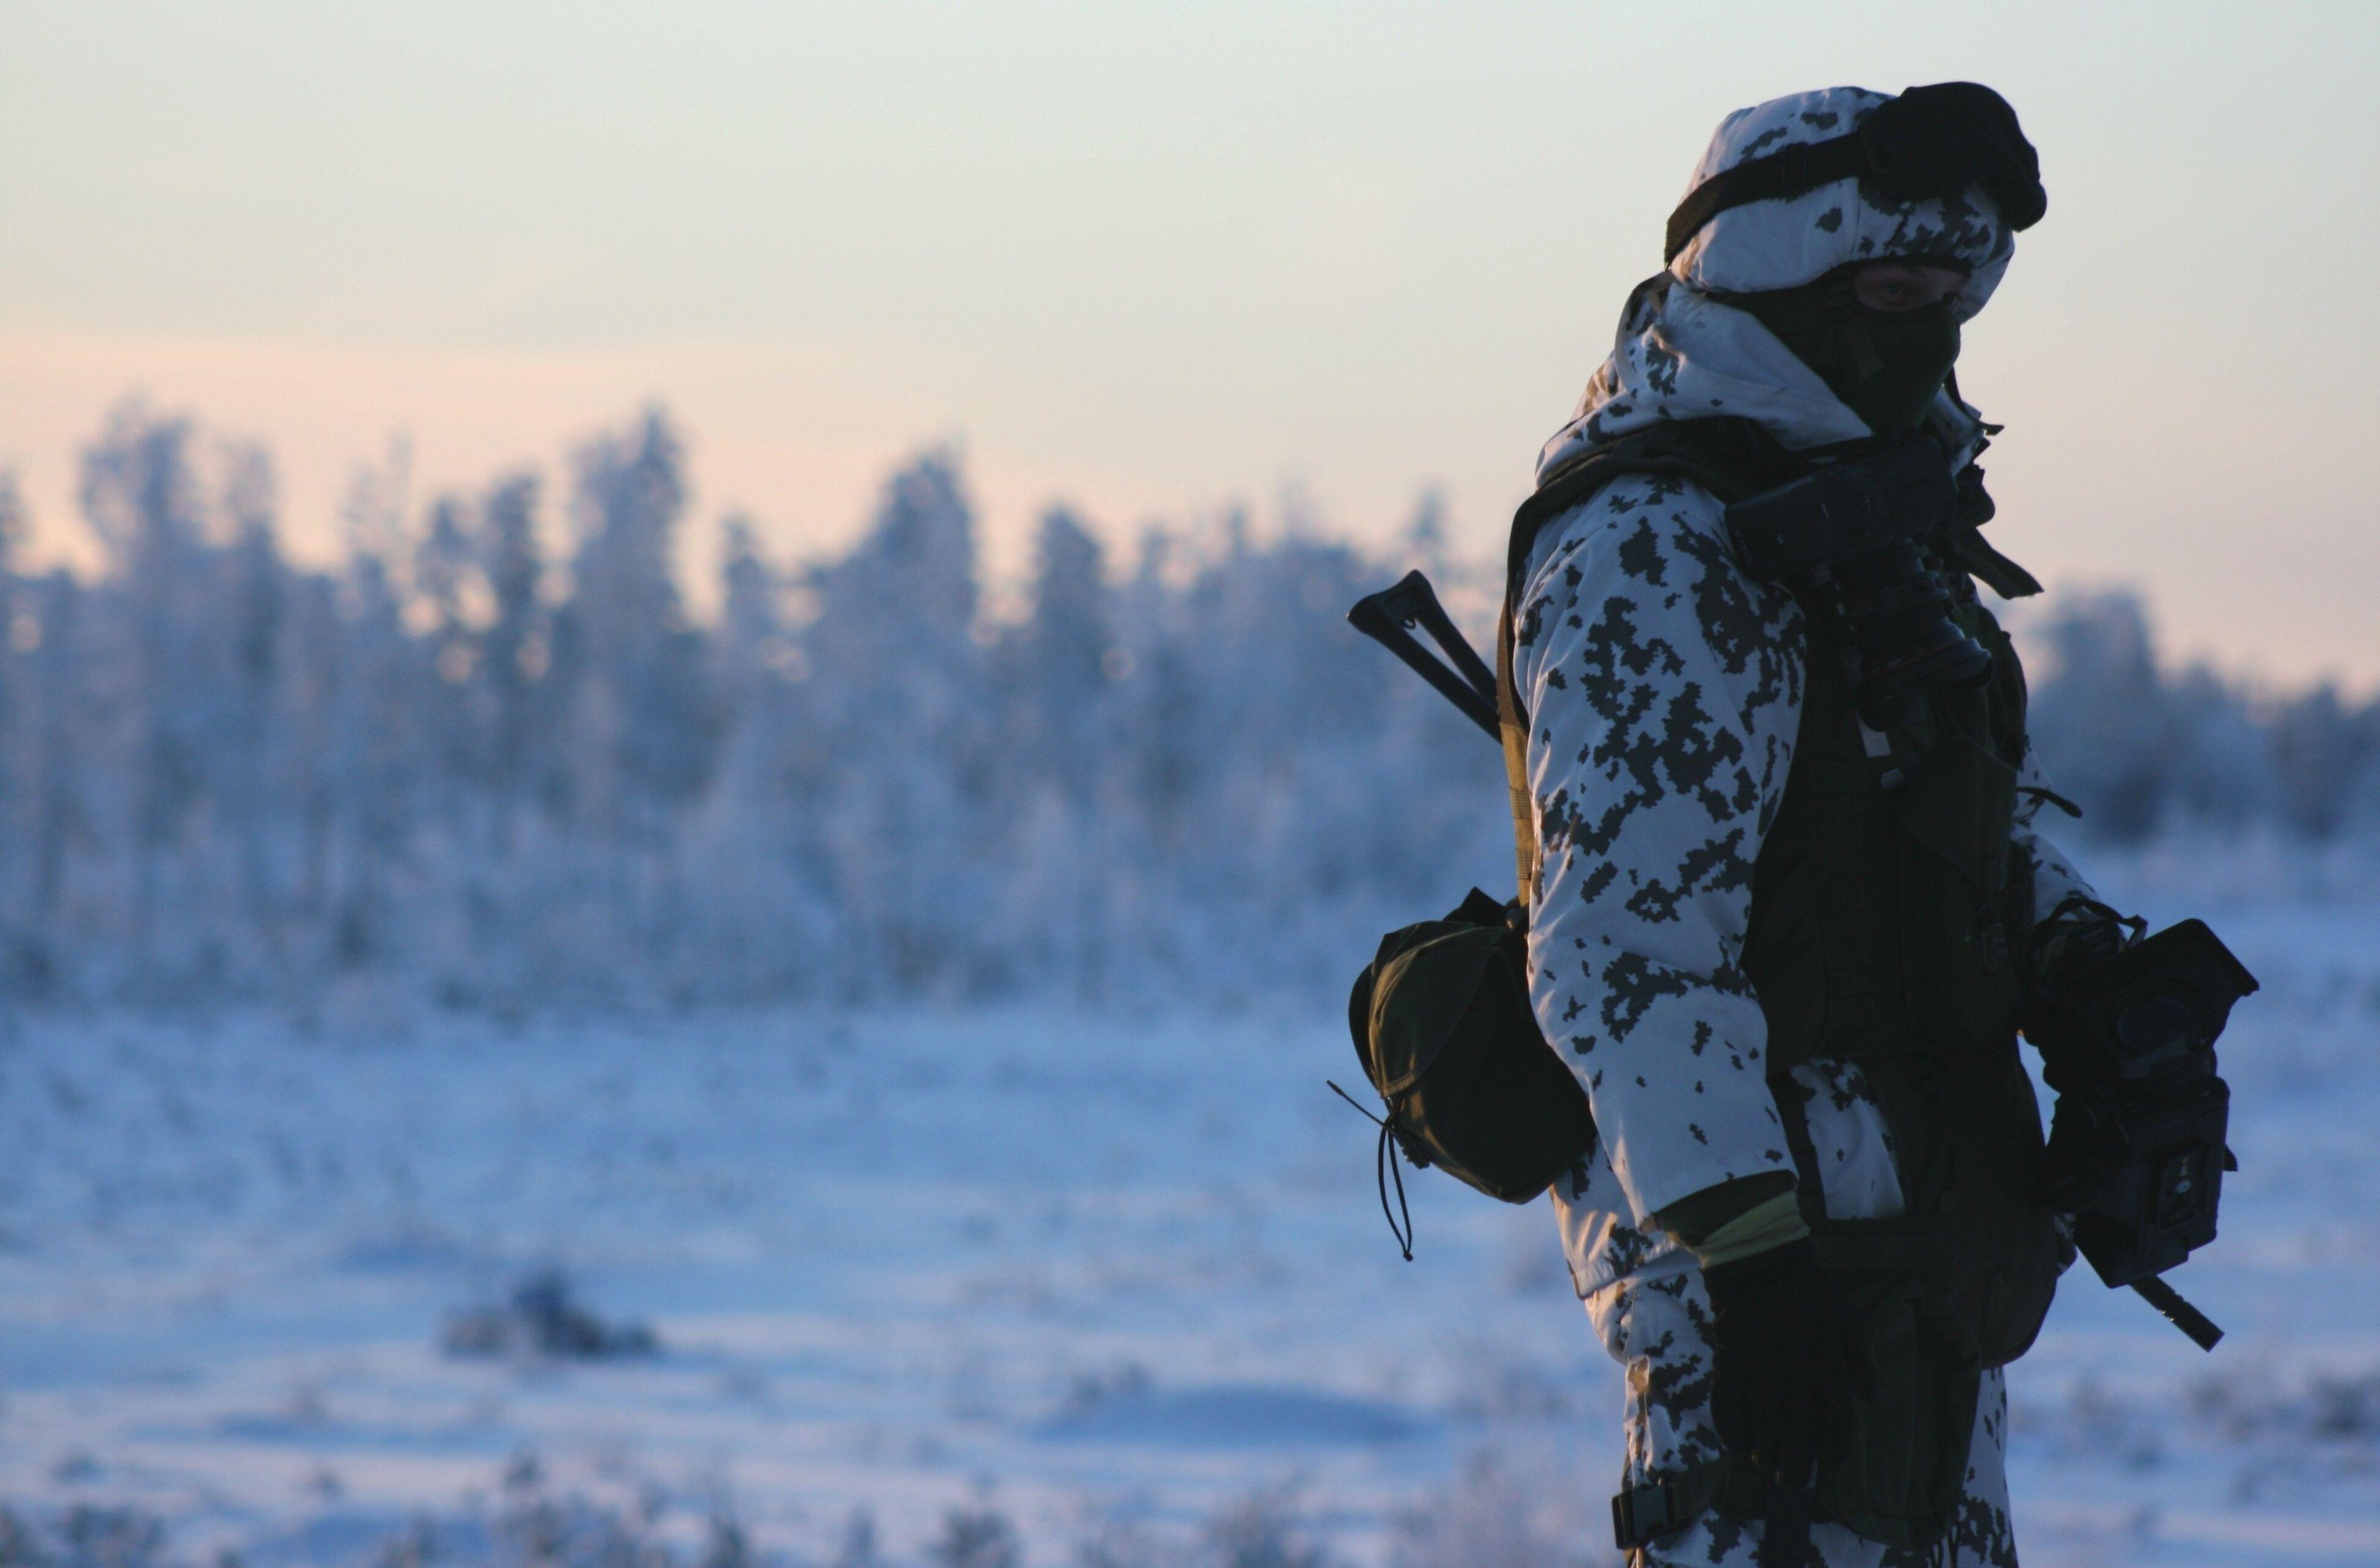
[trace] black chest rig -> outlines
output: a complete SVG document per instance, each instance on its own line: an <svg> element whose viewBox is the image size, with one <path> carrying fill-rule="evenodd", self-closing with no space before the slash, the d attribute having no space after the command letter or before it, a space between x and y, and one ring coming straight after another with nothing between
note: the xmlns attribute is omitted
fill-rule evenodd
<svg viewBox="0 0 2380 1568"><path fill-rule="evenodd" d="M1854 1454L1821 1489L1827 1512L1871 1538L1920 1550L1949 1525L1962 1480L1980 1370L2016 1358L2033 1343L2065 1258L2050 1215L2023 1198L2044 1143L2033 1089L2017 1051L2018 977L2011 958L2030 939L2030 869L2010 845L2024 741L2024 682L2013 648L1974 592L1971 576L2010 594L2039 586L1984 543L1974 529L1991 514L1978 484L1976 504L1925 544L1953 580L1951 618L1991 655L1980 685L1928 687L1888 732L1862 722L1845 628L1816 612L1805 615L1805 682L1796 745L1780 807L1757 855L1743 963L1768 1024L1768 1072L1800 1169L1802 1200L1822 1258L1863 1320L1869 1385ZM1540 867L1525 767L1528 723L1513 683L1513 612L1538 528L1615 479L1633 472L1683 476L1729 504L1801 477L1805 463L1747 420L1717 419L1660 426L1602 447L1550 479L1515 517L1498 648L1498 687L1524 906L1534 907ZM1883 1111L1894 1140L1908 1211L1895 1220L1839 1220L1828 1217L1792 1067L1820 1057L1854 1064ZM1728 1502L1729 1476L1714 1470L1705 1497L1670 1500L1685 1515Z"/></svg>

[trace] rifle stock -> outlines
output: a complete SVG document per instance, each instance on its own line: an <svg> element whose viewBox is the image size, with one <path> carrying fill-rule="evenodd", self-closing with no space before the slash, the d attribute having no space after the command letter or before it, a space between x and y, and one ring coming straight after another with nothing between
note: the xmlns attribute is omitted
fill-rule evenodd
<svg viewBox="0 0 2380 1568"><path fill-rule="evenodd" d="M1359 631L1376 640L1419 675L1490 737L1500 740L1494 676L1445 612L1427 577L1416 569L1390 588L1359 600L1347 614L1348 621ZM1434 657L1412 632L1416 626L1435 642L1445 658Z"/></svg>

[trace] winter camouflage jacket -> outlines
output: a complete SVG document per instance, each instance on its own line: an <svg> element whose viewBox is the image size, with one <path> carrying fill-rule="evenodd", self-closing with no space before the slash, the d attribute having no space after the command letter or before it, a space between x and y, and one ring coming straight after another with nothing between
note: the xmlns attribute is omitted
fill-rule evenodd
<svg viewBox="0 0 2380 1568"><path fill-rule="evenodd" d="M1602 1142L1584 1173L1555 1186L1574 1280L1584 1296L1676 1251L1651 1216L1679 1199L1727 1180L1792 1168L1766 1071L1764 1016L1741 966L1755 858L1781 800L1796 742L1805 649L1801 612L1789 592L1744 575L1730 553L1717 500L1691 482L1622 477L1541 529L1516 602L1515 684L1533 723L1526 760L1542 865L1530 936L1533 1003L1543 1029L1586 1087ZM2012 237L1985 201L1879 205L1848 180L1793 199L1726 210L1628 302L1611 357L1593 376L1575 418L1543 448L1540 476L1588 448L1658 420L1734 414L1755 420L1791 448L1859 439L1868 428L1757 321L1706 294L1795 286L1852 261L1903 255L1954 256L1973 270L1953 308L1962 321L1983 308L2012 253ZM1888 1153L1883 1121L1849 1064L1816 1061L1795 1069L1837 1214L1897 1212L1900 1197ZM1884 98L1852 88L1783 99L1732 116L1721 128L1695 179L1785 143L1840 135ZM2070 864L2033 830L2039 796L2022 796L2015 845L2034 865L2039 912L2084 886ZM1934 418L1972 454L1982 439L1979 416L1944 393ZM1874 1190L1834 1191L1836 1179Z"/></svg>

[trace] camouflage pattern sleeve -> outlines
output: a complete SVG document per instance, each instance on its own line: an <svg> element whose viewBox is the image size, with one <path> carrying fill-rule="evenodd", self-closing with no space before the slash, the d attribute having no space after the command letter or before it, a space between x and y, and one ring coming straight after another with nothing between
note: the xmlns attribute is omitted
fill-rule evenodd
<svg viewBox="0 0 2380 1568"><path fill-rule="evenodd" d="M1752 895L1752 865L1782 796L1801 706L1803 643L1799 608L1787 592L1745 577L1726 543L1718 504L1702 488L1674 478L1621 478L1543 529L1516 603L1515 681L1531 720L1527 763L1541 869L1530 937L1532 1002L1544 1032L1587 1089L1611 1168L1641 1229L1670 1202L1731 1178L1791 1168L1765 1069L1766 1022L1740 962Z"/></svg>
<svg viewBox="0 0 2380 1568"><path fill-rule="evenodd" d="M2033 918L2039 921L2070 895L2077 894L2095 900L2098 895L2069 857L2040 833L2035 823L2044 805L2064 802L2046 783L2036 754L2028 748L2020 774L2018 801L2010 837L2013 849L2030 864L2033 881Z"/></svg>

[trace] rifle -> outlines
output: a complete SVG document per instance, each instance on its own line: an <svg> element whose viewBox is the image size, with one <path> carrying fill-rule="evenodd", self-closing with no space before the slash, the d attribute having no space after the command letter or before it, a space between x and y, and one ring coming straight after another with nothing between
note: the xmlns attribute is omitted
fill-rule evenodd
<svg viewBox="0 0 2380 1568"><path fill-rule="evenodd" d="M1446 614L1427 577L1416 569L1390 588L1357 601L1346 618L1359 631L1379 642L1421 676L1493 739L1500 740L1495 677ZM1416 626L1430 637L1445 658L1436 657L1412 633Z"/></svg>
<svg viewBox="0 0 2380 1568"><path fill-rule="evenodd" d="M1380 643L1433 687L1486 734L1501 743L1496 676L1448 616L1426 575L1415 569L1390 588L1359 600L1347 614L1351 626ZM2115 1246L2088 1246L2092 1259L2109 1285L2126 1285L2205 1351L2212 1351L2224 1331L2164 1281L2160 1273L2213 1235L2214 1194L2210 1189L2200 1205L2192 1205L2204 1236L2192 1236L2176 1256L2143 1258L2134 1251L2129 1267L2111 1267ZM2203 1163L2190 1168L2211 1188L2219 1178L2220 1164L2208 1169ZM2147 1202L2154 1206L2161 1185L2154 1175L2146 1183ZM1444 657L1434 655L1414 634L1415 627L1428 636ZM2237 994L2254 990L2254 981L2238 969L2246 985ZM2216 1127L2213 1147L2221 1149L2221 1129ZM2172 1150L2161 1151L2169 1162Z"/></svg>

